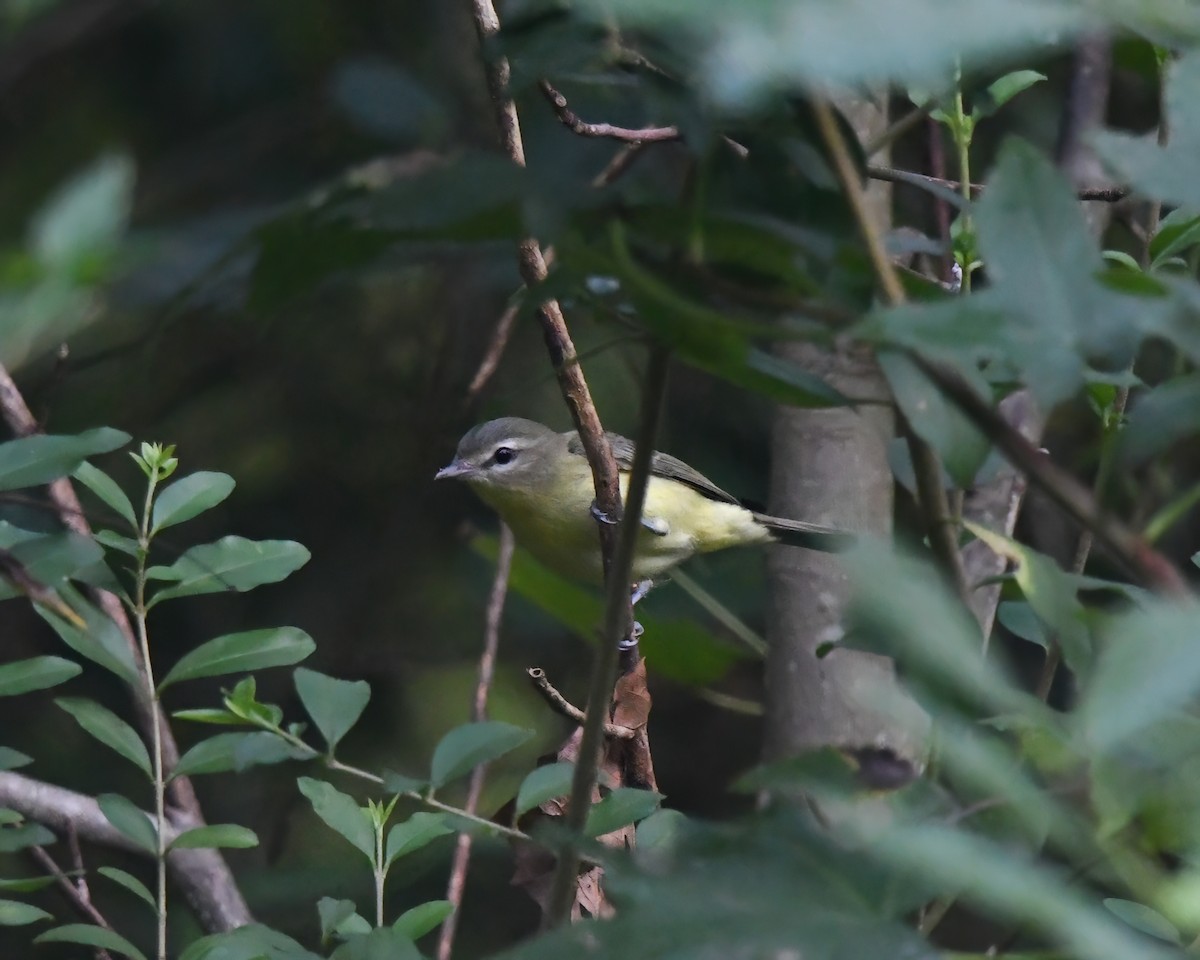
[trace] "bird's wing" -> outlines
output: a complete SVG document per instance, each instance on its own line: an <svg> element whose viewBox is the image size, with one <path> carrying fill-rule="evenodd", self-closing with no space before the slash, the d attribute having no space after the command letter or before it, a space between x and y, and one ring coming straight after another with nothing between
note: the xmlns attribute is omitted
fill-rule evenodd
<svg viewBox="0 0 1200 960"><path fill-rule="evenodd" d="M655 451L651 461L651 475L673 480L691 487L710 499L740 505L739 500L719 487L701 473L675 457ZM618 468L623 471L631 471L636 445L628 438L612 433L607 434ZM581 456L585 455L582 443L577 434L572 434L568 442L569 453Z"/></svg>

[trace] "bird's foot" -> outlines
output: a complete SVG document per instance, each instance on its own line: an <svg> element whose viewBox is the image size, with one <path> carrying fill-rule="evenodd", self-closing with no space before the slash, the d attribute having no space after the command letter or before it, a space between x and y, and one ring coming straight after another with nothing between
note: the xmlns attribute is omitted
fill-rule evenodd
<svg viewBox="0 0 1200 960"><path fill-rule="evenodd" d="M618 649L625 651L635 648L638 644L639 638L644 634L644 629L639 622L634 621L632 625L630 636L618 642Z"/></svg>
<svg viewBox="0 0 1200 960"><path fill-rule="evenodd" d="M611 526L616 525L617 521L599 507L598 503L593 500L590 507L590 513L593 519L601 524Z"/></svg>
<svg viewBox="0 0 1200 960"><path fill-rule="evenodd" d="M650 579L644 579L632 585L630 602L631 606L635 605L647 595L654 586L654 581Z"/></svg>

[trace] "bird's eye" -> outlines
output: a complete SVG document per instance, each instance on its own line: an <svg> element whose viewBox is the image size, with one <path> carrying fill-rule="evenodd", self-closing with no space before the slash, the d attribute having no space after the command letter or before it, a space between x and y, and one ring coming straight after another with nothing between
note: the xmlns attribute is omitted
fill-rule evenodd
<svg viewBox="0 0 1200 960"><path fill-rule="evenodd" d="M494 461L500 465L505 465L511 462L516 457L516 451L508 447L498 447L493 456Z"/></svg>

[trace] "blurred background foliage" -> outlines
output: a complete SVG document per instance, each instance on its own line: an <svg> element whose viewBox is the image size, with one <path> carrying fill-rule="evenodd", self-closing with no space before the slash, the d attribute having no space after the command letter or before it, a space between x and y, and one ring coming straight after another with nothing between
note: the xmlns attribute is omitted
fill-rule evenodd
<svg viewBox="0 0 1200 960"><path fill-rule="evenodd" d="M181 547L226 533L301 541L314 559L288 582L256 593L185 600L156 614L154 649L164 663L217 634L272 623L294 623L318 640L311 666L335 676L368 679L374 692L365 722L347 739L344 756L368 768L420 768L442 733L467 718L490 576L493 520L464 490L431 483L466 425L499 414L529 415L563 429L569 424L536 326L524 308L497 374L473 403L465 395L498 318L519 287L511 240L525 226L566 251L569 319L606 427L633 430L643 353L617 309L569 284L587 273L623 275L618 246L597 239L601 205L637 208L638 228L665 252L687 244L705 222L712 254L749 286L774 241L806 256L801 269L772 276L780 297L820 295L845 311L865 308L872 283L844 207L791 102L772 88L789 63L806 62L798 78L870 79L822 24L765 34L752 9L718 18L717 4L689 5L684 26L669 3L615 4L622 14L686 34L710 13L723 28L698 27L695 54L648 28L640 47L668 69L699 79L696 88L624 63L601 22L528 1L508 5L503 49L512 57L530 170L517 172L497 153L477 45L466 4L425 2L7 0L0 5L0 349L47 431L67 433L106 423L144 439L175 443L185 469L223 470L239 482L234 496L186 530ZM751 808L751 797L726 788L759 754L760 663L729 629L673 584L646 601L658 782L674 810L713 816ZM247 824L264 837L262 848L229 854L257 917L310 940L317 920L295 908L320 896L364 896L369 879L296 795L293 770L271 766L246 777L200 778L198 788L209 819ZM494 806L538 756L559 744L565 727L528 689L524 668L541 664L570 699L582 701L590 657L586 616L565 588L519 559L491 712L538 735L488 777ZM695 354L674 368L662 445L748 500L764 500L770 396L804 400L806 385L777 372L765 394L744 390L753 368ZM139 791L46 699L0 700L5 743L38 758L37 776L86 792ZM503 844L481 844L470 878L458 953L466 958L515 940L536 925L536 907L507 883L512 862ZM535 90L538 76L555 77L579 116L621 124L677 123L697 148L668 143L647 151L614 187L588 186L612 158L613 144L571 136ZM1007 132L1052 149L1070 64L1064 52L1050 49L1026 60L1048 76L980 127L974 169L986 171ZM688 571L734 615L762 634L763 556L745 551L695 562ZM1154 127L1159 93L1153 47L1132 38L1119 44L1110 122L1138 132ZM1122 512L1142 515L1200 475L1194 451L1183 451L1113 485ZM1098 460L1096 416L1085 395L1057 409L1046 443L1059 461L1088 475ZM431 845L391 886L392 912L441 895L451 841ZM932 84L947 68L898 4L889 4L877 29L905 38L875 76L920 62ZM27 609L4 607L5 659L44 652L47 630ZM1075 534L1034 498L1023 533L1046 554L1068 556ZM897 222L935 232L926 194L897 187ZM1022 40L1022 16L999 13L1010 33L955 38L993 55ZM744 165L713 135L723 110L734 112L752 161ZM647 325L669 338L682 335L650 291L637 303ZM298 713L286 676L260 675L260 695ZM215 682L182 690L172 707L211 706L221 685ZM31 504L4 504L0 514L27 527L47 526L45 513ZM86 690L119 712L128 710L114 682L92 675ZM898 143L895 165L925 168L923 138ZM136 469L119 454L99 462L132 484ZM702 203L683 189L688 169L703 178ZM732 209L753 228L743 237L721 216ZM1110 242L1134 250L1137 241L1116 225ZM1183 551L1186 535L1168 534L1167 547ZM1033 646L1014 643L1018 670ZM810 61L785 46L803 39ZM901 498L901 529L913 507Z"/></svg>

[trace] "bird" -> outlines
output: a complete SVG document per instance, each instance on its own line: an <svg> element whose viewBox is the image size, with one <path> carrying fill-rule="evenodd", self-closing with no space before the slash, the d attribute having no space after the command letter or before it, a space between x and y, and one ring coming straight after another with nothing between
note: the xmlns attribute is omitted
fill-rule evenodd
<svg viewBox="0 0 1200 960"><path fill-rule="evenodd" d="M596 507L592 472L577 432L558 432L539 422L517 417L505 417L478 424L462 436L452 461L436 473L435 479L461 479L509 525L517 542L545 566L569 578L602 585L605 571L595 522L608 520ZM853 539L849 534L822 525L772 516L752 510L682 460L657 451L652 455L642 520L631 573L633 580L650 584L692 556L738 546L765 544L781 539L792 544L827 551L844 550ZM607 434L619 472L622 497L626 497L636 444L621 435Z"/></svg>

